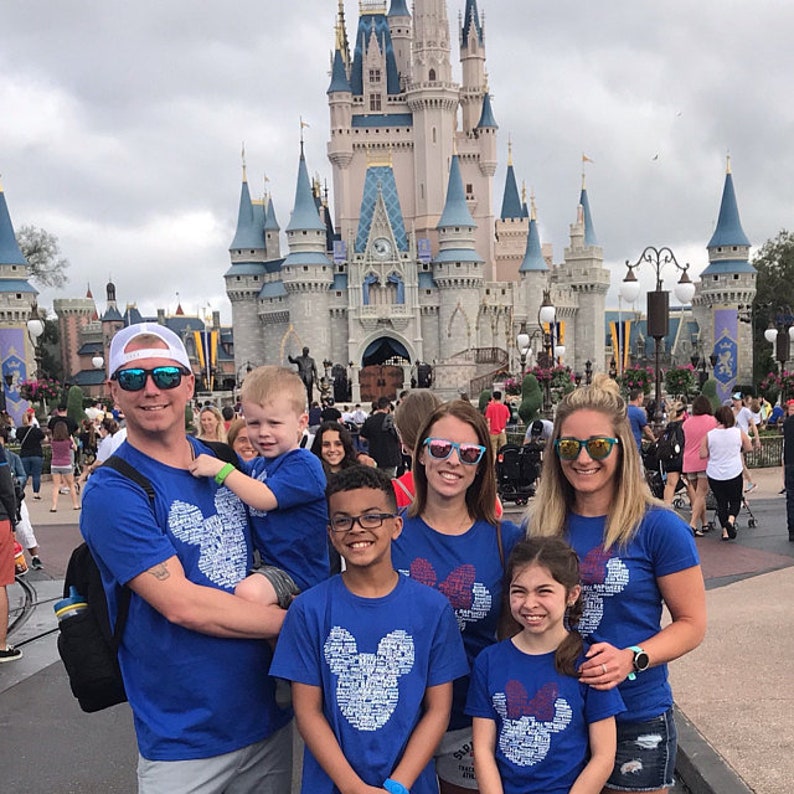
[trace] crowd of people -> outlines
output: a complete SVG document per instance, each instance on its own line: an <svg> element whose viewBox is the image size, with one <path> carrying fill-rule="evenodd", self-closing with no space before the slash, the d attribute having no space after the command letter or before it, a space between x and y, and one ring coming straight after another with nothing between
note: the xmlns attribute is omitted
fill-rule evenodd
<svg viewBox="0 0 794 794"><path fill-rule="evenodd" d="M133 593L118 655L138 738L139 792L288 792L293 778L292 721L306 746L301 770L303 792L515 793L580 794L625 791L660 792L673 785L677 737L666 665L699 645L706 626L705 591L695 538L706 528L706 496L713 492L725 538L731 539L743 492L743 453L753 445L732 407L722 406L714 415L706 398L669 405L667 426L651 429L638 393L625 402L615 381L601 374L561 399L554 418L527 427L527 443L546 443L537 495L524 514L509 521L498 498L495 468L509 413L498 394L482 413L465 400L442 401L427 389L403 393L395 406L382 397L371 408L306 405L306 384L293 369L269 366L248 372L236 407L198 406L195 434L185 430L185 414L196 386L184 345L167 327L145 323L124 328L111 340L109 392L125 419L125 439L112 450L153 483L155 499L100 459L101 443L120 433L112 418L101 417L96 461L84 470L81 528L102 575L112 622L122 587ZM642 452L647 444L670 450L658 464L666 482L659 499L652 494ZM689 490L692 508L689 526L671 507L680 480ZM794 450L785 458L791 540L794 496ZM785 427L787 449L794 449L794 400ZM7 483L0 464L0 532ZM37 464L20 464L33 480Z"/></svg>

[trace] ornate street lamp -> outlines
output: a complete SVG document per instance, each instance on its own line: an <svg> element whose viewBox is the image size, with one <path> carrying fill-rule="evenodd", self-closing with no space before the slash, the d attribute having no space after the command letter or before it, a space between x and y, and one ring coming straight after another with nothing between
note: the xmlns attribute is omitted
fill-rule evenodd
<svg viewBox="0 0 794 794"><path fill-rule="evenodd" d="M97 356L92 357L92 366L98 370L103 368L105 362L103 356L99 355L95 355Z"/></svg>
<svg viewBox="0 0 794 794"><path fill-rule="evenodd" d="M27 330L34 352L34 358L36 366L35 375L36 379L41 378L41 351L39 345L39 338L43 335L45 328L43 320L41 318L37 304L35 302L31 307L29 318L27 321Z"/></svg>
<svg viewBox="0 0 794 794"><path fill-rule="evenodd" d="M550 290L544 290L542 303L538 312L538 325L543 336L544 352L544 361L537 362L551 371L555 363L555 357L557 350L561 349L563 354L565 350L564 346L559 345L555 348L554 341L556 309L550 298ZM547 418L551 418L553 410L550 379L545 379L544 384L544 396L543 411ZM545 330L548 325L548 331Z"/></svg>
<svg viewBox="0 0 794 794"><path fill-rule="evenodd" d="M654 419L658 425L662 419L661 382L661 342L669 334L669 291L663 289L662 269L664 265L671 263L682 273L673 293L681 304L691 303L696 287L690 280L687 272L689 267L688 263L683 265L678 262L670 248L665 246L658 249L648 245L633 265L626 260L628 271L621 287L622 297L633 304L639 294L640 286L634 271L640 264L647 263L654 267L656 276L656 285L654 290L647 293L647 333L655 339L655 391L656 411Z"/></svg>
<svg viewBox="0 0 794 794"><path fill-rule="evenodd" d="M764 333L765 340L775 346L775 357L779 364L781 378L785 370L785 366L790 357L791 344L794 340L794 316L789 306L780 308ZM785 404L787 395L781 391L781 405Z"/></svg>
<svg viewBox="0 0 794 794"><path fill-rule="evenodd" d="M585 381L586 385L590 385L592 383L593 367L592 362L588 359L585 363Z"/></svg>
<svg viewBox="0 0 794 794"><path fill-rule="evenodd" d="M516 344L520 357L520 376L523 381L524 372L526 365L527 356L531 348L530 346L531 342L529 334L527 333L526 322L522 320L519 331L516 337Z"/></svg>

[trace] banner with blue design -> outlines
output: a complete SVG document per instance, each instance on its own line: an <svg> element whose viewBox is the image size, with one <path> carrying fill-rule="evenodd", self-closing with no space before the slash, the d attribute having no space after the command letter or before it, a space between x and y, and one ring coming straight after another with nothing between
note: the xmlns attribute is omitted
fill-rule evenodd
<svg viewBox="0 0 794 794"><path fill-rule="evenodd" d="M736 383L738 371L738 316L736 308L726 308L714 310L714 344L713 353L716 357L716 362L714 366L714 376L717 383L717 396L721 402L729 399Z"/></svg>
<svg viewBox="0 0 794 794"><path fill-rule="evenodd" d="M25 353L26 329L12 328L0 329L0 367L2 374L2 387L6 409L17 427L22 423L22 417L29 404L21 398L19 390L22 382L27 379L27 365L24 357Z"/></svg>

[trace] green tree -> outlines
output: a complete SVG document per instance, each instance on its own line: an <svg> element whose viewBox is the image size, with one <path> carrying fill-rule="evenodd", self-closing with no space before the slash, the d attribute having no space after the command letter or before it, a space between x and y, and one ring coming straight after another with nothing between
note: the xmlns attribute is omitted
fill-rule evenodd
<svg viewBox="0 0 794 794"><path fill-rule="evenodd" d="M84 394L81 388L77 385L72 385L69 389L67 395L67 415L79 425L86 416L83 408Z"/></svg>
<svg viewBox="0 0 794 794"><path fill-rule="evenodd" d="M483 414L488 404L491 399L491 391L487 389L483 389L480 393L478 400L478 410Z"/></svg>
<svg viewBox="0 0 794 794"><path fill-rule="evenodd" d="M543 402L543 396L539 382L534 374L528 374L523 378L521 393L522 399L518 409L518 413L525 425L526 425L538 418L538 414Z"/></svg>
<svg viewBox="0 0 794 794"><path fill-rule="evenodd" d="M68 280L66 270L69 266L69 261L61 253L57 237L43 229L30 225L25 225L20 228L16 234L17 242L29 265L32 279L41 285L47 287L62 288Z"/></svg>
<svg viewBox="0 0 794 794"><path fill-rule="evenodd" d="M794 303L794 234L784 229L778 233L777 237L769 240L758 250L752 262L758 273L756 284L757 290L753 307L754 372L754 380L757 384L770 372L775 372L777 368L774 349L764 338L764 333L771 321L774 326L776 316L783 309L790 313Z"/></svg>
<svg viewBox="0 0 794 794"><path fill-rule="evenodd" d="M713 412L720 407L721 403L717 395L717 381L710 377L705 383L701 392L704 396L708 398L711 403Z"/></svg>

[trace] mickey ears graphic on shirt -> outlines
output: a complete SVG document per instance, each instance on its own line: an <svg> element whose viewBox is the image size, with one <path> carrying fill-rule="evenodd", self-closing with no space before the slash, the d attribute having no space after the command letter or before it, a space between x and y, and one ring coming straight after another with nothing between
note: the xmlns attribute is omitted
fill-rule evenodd
<svg viewBox="0 0 794 794"><path fill-rule="evenodd" d="M553 720L555 713L555 702L558 696L558 690L557 685L551 682L547 683L530 700L522 683L514 680L509 680L505 686L505 693L507 701L507 717L514 720L519 719L523 716L534 716L538 721L547 722Z"/></svg>
<svg viewBox="0 0 794 794"><path fill-rule="evenodd" d="M438 576L432 564L424 558L417 558L410 564L410 576L417 581L432 587L436 587L441 593L447 597L454 609L470 609L474 601L473 589L476 577L476 568L470 564L464 564L452 570L444 581L438 583Z"/></svg>
<svg viewBox="0 0 794 794"><path fill-rule="evenodd" d="M367 675L400 677L411 671L414 663L414 648L412 638L403 630L396 630L383 637L378 644L376 654L359 653L355 637L346 629L336 626L331 629L324 645L324 655L331 671L336 675L349 681L363 681L363 677ZM374 659L376 664L358 665L363 658L369 662Z"/></svg>

